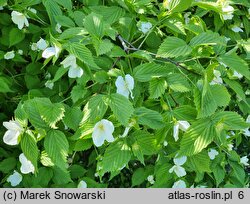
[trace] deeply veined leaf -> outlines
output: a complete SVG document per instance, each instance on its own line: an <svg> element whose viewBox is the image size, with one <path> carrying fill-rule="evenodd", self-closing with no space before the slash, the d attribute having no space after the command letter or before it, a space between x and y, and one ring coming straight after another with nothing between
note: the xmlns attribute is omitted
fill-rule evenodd
<svg viewBox="0 0 250 204"><path fill-rule="evenodd" d="M207 172L211 172L210 165L210 161L211 161L206 150L204 151L203 151L199 153L188 158L188 165L190 165L194 171L201 173Z"/></svg>
<svg viewBox="0 0 250 204"><path fill-rule="evenodd" d="M236 71L244 76L248 79L250 80L250 74L249 67L246 61L245 61L236 54L234 53L230 53L232 54L227 54L223 55L218 58L219 61L225 64L232 69Z"/></svg>
<svg viewBox="0 0 250 204"><path fill-rule="evenodd" d="M175 37L167 37L164 41L160 46L158 50L157 55L160 57L167 57L176 58L180 56L185 56L191 53L192 50L190 46L187 45L185 41L179 38Z"/></svg>
<svg viewBox="0 0 250 204"><path fill-rule="evenodd" d="M182 155L191 156L199 153L200 152L210 144L213 140L213 139L217 134L215 129L213 125L209 119L208 118L204 118L197 121L192 124L184 135L181 141L180 151L179 154Z"/></svg>
<svg viewBox="0 0 250 204"><path fill-rule="evenodd" d="M189 105L185 105L178 107L173 110L174 116L179 120L187 120L185 121L195 120L197 116L197 112L195 108Z"/></svg>
<svg viewBox="0 0 250 204"><path fill-rule="evenodd" d="M161 96L165 91L166 87L167 89L167 84L165 80L163 79L162 79L155 78L150 81L149 88L150 98L157 98Z"/></svg>
<svg viewBox="0 0 250 204"><path fill-rule="evenodd" d="M106 39L103 40L94 40L94 45L97 55L97 56L105 54L108 52L112 51L111 50L114 46L113 42L112 44L110 40Z"/></svg>
<svg viewBox="0 0 250 204"><path fill-rule="evenodd" d="M231 97L226 88L227 87L225 87L221 85L216 84L211 86L211 91L215 101L217 105L218 106L223 107L221 106L226 106L228 105L230 101L230 97Z"/></svg>
<svg viewBox="0 0 250 204"><path fill-rule="evenodd" d="M116 94L111 94L109 98L109 105L114 115L121 124L125 126L128 126L128 123L131 116L134 111L134 109L131 102L125 97L122 95L115 93Z"/></svg>
<svg viewBox="0 0 250 204"><path fill-rule="evenodd" d="M33 180L33 185L38 185L45 188L47 187L50 181L53 176L53 172L52 169L44 167L40 167L42 168L39 168L38 173L36 179Z"/></svg>
<svg viewBox="0 0 250 204"><path fill-rule="evenodd" d="M59 6L56 2L57 1L46 0L41 1L43 2L43 4L45 7L49 17L51 24L54 25L56 24L56 20L55 17L63 14L62 13L62 12Z"/></svg>
<svg viewBox="0 0 250 204"><path fill-rule="evenodd" d="M225 45L225 40L220 37L218 33L214 33L210 31L208 32L204 32L198 35L191 39L190 43L188 44L192 47L194 47L202 45Z"/></svg>
<svg viewBox="0 0 250 204"><path fill-rule="evenodd" d="M239 98L245 101L246 101L246 97L244 92L243 90L243 86L242 88L241 84L236 81L227 79L228 78L225 78L223 79L228 86L237 94Z"/></svg>
<svg viewBox="0 0 250 204"><path fill-rule="evenodd" d="M162 65L154 63L147 63L137 66L134 70L134 77L137 81L144 82L150 81L150 80L154 78L165 77L175 68L173 64L167 63L164 65Z"/></svg>
<svg viewBox="0 0 250 204"><path fill-rule="evenodd" d="M135 131L132 135L131 137L134 137L135 141L143 155L150 155L155 154L158 150L157 141L155 136L145 131Z"/></svg>
<svg viewBox="0 0 250 204"><path fill-rule="evenodd" d="M66 159L68 155L69 145L68 141L64 133L58 130L50 130L46 136L44 142L45 151L46 151L48 155L51 159L55 165L62 169L66 169Z"/></svg>
<svg viewBox="0 0 250 204"><path fill-rule="evenodd" d="M104 172L110 172L118 170L128 163L131 157L131 150L129 146L123 141L121 141L117 140L109 145L104 154L102 162Z"/></svg>
<svg viewBox="0 0 250 204"><path fill-rule="evenodd" d="M169 86L173 91L180 92L187 92L191 90L191 88L189 82L187 80L182 74L178 73L173 73L167 76L167 82Z"/></svg>
<svg viewBox="0 0 250 204"><path fill-rule="evenodd" d="M56 16L55 18L58 24L59 23L61 26L70 27L68 28L75 27L75 24L73 20L72 21L69 17L62 15L58 15L60 16Z"/></svg>
<svg viewBox="0 0 250 204"><path fill-rule="evenodd" d="M78 107L74 107L70 108L71 107L66 107L65 116L63 119L64 124L68 127L74 130L77 130L82 119L83 115L82 111Z"/></svg>
<svg viewBox="0 0 250 204"><path fill-rule="evenodd" d="M102 16L99 15L94 13L89 14L86 18L85 16L84 22L84 26L89 33L91 35L95 36L99 38L102 38L104 34L104 22Z"/></svg>
<svg viewBox="0 0 250 204"><path fill-rule="evenodd" d="M78 59L82 61L86 64L94 68L98 68L98 67L94 61L93 56L89 49L84 46L86 45L79 43L69 43L68 46L69 52L70 52L75 55Z"/></svg>
<svg viewBox="0 0 250 204"><path fill-rule="evenodd" d="M61 5L68 10L71 10L72 8L72 1L70 0L55 0L57 3Z"/></svg>
<svg viewBox="0 0 250 204"><path fill-rule="evenodd" d="M238 187L239 187L243 188L245 185L245 179L246 175L244 169L241 165L236 162L232 161L228 160L230 161L228 161L232 169L230 181L231 179L233 183Z"/></svg>
<svg viewBox="0 0 250 204"><path fill-rule="evenodd" d="M72 182L69 171L65 169L62 169L57 167L53 167L53 175L52 179L55 184L60 185L64 185L70 182Z"/></svg>
<svg viewBox="0 0 250 204"><path fill-rule="evenodd" d="M161 115L161 114L156 111L154 111L144 107L140 107L135 109L135 114L138 118L138 123L143 125L147 125L149 127L153 129L158 129L163 127L164 126L163 119Z"/></svg>
<svg viewBox="0 0 250 204"><path fill-rule="evenodd" d="M32 133L31 131L27 131L22 135L21 142L21 148L23 152L27 159L31 161L31 162L34 166L37 172L37 163L39 151L37 145L36 139Z"/></svg>
<svg viewBox="0 0 250 204"><path fill-rule="evenodd" d="M249 127L244 120L238 113L229 111L222 111L224 112L219 112L214 115L214 121L215 121L219 122L223 124L223 129L230 130L241 130L246 128Z"/></svg>
<svg viewBox="0 0 250 204"><path fill-rule="evenodd" d="M193 0L184 0L186 1L180 0L171 0L173 1L168 1L170 2L169 5L169 9L171 13L180 12L184 11L185 10L190 7Z"/></svg>

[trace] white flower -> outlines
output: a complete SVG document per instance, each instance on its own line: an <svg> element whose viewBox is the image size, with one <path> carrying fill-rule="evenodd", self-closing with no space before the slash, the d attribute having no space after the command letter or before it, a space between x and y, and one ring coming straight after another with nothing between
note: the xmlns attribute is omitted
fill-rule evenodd
<svg viewBox="0 0 250 204"><path fill-rule="evenodd" d="M145 34L146 33L151 29L152 25L150 22L141 22L140 25L139 30Z"/></svg>
<svg viewBox="0 0 250 204"><path fill-rule="evenodd" d="M78 66L74 67L75 66L70 66L68 73L68 77L71 78L80 78L83 74L83 69L82 68Z"/></svg>
<svg viewBox="0 0 250 204"><path fill-rule="evenodd" d="M248 160L247 156L242 157L240 159L240 163L244 165L244 166L248 166L249 164L248 165L249 158Z"/></svg>
<svg viewBox="0 0 250 204"><path fill-rule="evenodd" d="M165 142L164 140L163 145L165 148L168 144L168 142L166 141Z"/></svg>
<svg viewBox="0 0 250 204"><path fill-rule="evenodd" d="M37 44L38 43L32 43L31 46L31 50L36 51L38 49Z"/></svg>
<svg viewBox="0 0 250 204"><path fill-rule="evenodd" d="M223 84L223 80L222 80L220 71L216 70L213 70L214 77L212 81L209 83L210 85L219 84Z"/></svg>
<svg viewBox="0 0 250 204"><path fill-rule="evenodd" d="M243 134L248 137L250 137L250 132L249 128L247 128L243 130ZM250 116L249 114L246 120L246 123L250 123Z"/></svg>
<svg viewBox="0 0 250 204"><path fill-rule="evenodd" d="M224 20L230 20L232 19L234 15L233 16L234 8L231 6L230 6L228 2L227 2L223 4L222 8L222 12L223 12L222 16Z"/></svg>
<svg viewBox="0 0 250 204"><path fill-rule="evenodd" d="M184 14L185 24L188 24L190 22L190 18L189 17L191 14L191 12L188 12Z"/></svg>
<svg viewBox="0 0 250 204"><path fill-rule="evenodd" d="M18 52L19 55L23 55L23 50L19 49Z"/></svg>
<svg viewBox="0 0 250 204"><path fill-rule="evenodd" d="M76 59L75 55L71 54L67 56L60 64L62 64L64 68L66 68L72 66L76 66Z"/></svg>
<svg viewBox="0 0 250 204"><path fill-rule="evenodd" d="M181 165L182 165L186 162L187 158L186 156L178 157L178 155L176 155L174 159L174 161L173 159L175 165L170 169L169 168L169 173L171 173L175 172L178 177L182 177L186 175L186 171L185 170Z"/></svg>
<svg viewBox="0 0 250 204"><path fill-rule="evenodd" d="M173 136L176 142L179 138L179 129L183 130L181 131L186 131L190 126L190 125L187 121L183 121L179 120L181 121L177 121L175 124L173 128Z"/></svg>
<svg viewBox="0 0 250 204"><path fill-rule="evenodd" d="M21 125L18 121L12 120L8 122L3 122L3 126L7 128L8 129L5 133L3 137L3 140L6 144L11 145L17 145L19 143L18 138L21 133L22 133L23 129Z"/></svg>
<svg viewBox="0 0 250 204"><path fill-rule="evenodd" d="M210 149L209 153L208 151L208 155L212 161L213 160L214 160L217 155L219 154L218 151L217 151L214 149Z"/></svg>
<svg viewBox="0 0 250 204"><path fill-rule="evenodd" d="M7 182L10 182L11 186L15 187L15 186L19 185L22 180L22 175L16 171L14 169L14 173L7 178Z"/></svg>
<svg viewBox="0 0 250 204"><path fill-rule="evenodd" d="M58 33L62 33L61 26L58 22L55 27L55 29Z"/></svg>
<svg viewBox="0 0 250 204"><path fill-rule="evenodd" d="M28 10L35 14L37 14L37 10L33 8L29 7Z"/></svg>
<svg viewBox="0 0 250 204"><path fill-rule="evenodd" d="M54 85L54 84L51 80L47 80L49 81L46 81L45 86L46 87L50 89L53 89Z"/></svg>
<svg viewBox="0 0 250 204"><path fill-rule="evenodd" d="M45 50L47 47L48 46L46 41L42 38L40 38L40 39L36 44L38 49L41 50Z"/></svg>
<svg viewBox="0 0 250 204"><path fill-rule="evenodd" d="M129 98L129 93L132 99L134 98L132 94L132 91L134 87L134 80L132 76L128 74L126 75L125 76L125 80L122 76L118 76L116 80L115 84L117 88L117 93L122 95L126 97L127 98Z"/></svg>
<svg viewBox="0 0 250 204"><path fill-rule="evenodd" d="M173 186L171 187L174 188L186 188L186 183L182 180L178 180L180 181L175 182Z"/></svg>
<svg viewBox="0 0 250 204"><path fill-rule="evenodd" d="M236 33L243 32L244 32L241 28L235 25L230 29Z"/></svg>
<svg viewBox="0 0 250 204"><path fill-rule="evenodd" d="M93 130L92 137L94 144L98 147L102 146L104 142L104 140L107 140L109 142L113 142L114 140L114 138L112 134L114 131L114 127L113 123L105 119L102 119L102 120L96 123Z"/></svg>
<svg viewBox="0 0 250 204"><path fill-rule="evenodd" d="M42 57L46 59L52 57L53 56L58 57L60 50L60 48L56 46L54 47L49 47L44 50L42 54Z"/></svg>
<svg viewBox="0 0 250 204"><path fill-rule="evenodd" d="M232 76L237 77L239 79L240 79L244 76L236 71L235 70Z"/></svg>
<svg viewBox="0 0 250 204"><path fill-rule="evenodd" d="M87 188L87 183L83 180L81 180L78 185L77 188Z"/></svg>
<svg viewBox="0 0 250 204"><path fill-rule="evenodd" d="M26 174L30 173L30 172L34 173L35 169L33 165L30 160L28 160L24 154L25 153L23 153L19 155L19 160L21 164L21 168L20 169L21 173Z"/></svg>
<svg viewBox="0 0 250 204"><path fill-rule="evenodd" d="M155 183L154 176L153 175L149 175L147 178L148 182L153 185Z"/></svg>
<svg viewBox="0 0 250 204"><path fill-rule="evenodd" d="M234 144L228 144L227 147L228 151L232 151L234 146L232 145Z"/></svg>
<svg viewBox="0 0 250 204"><path fill-rule="evenodd" d="M175 165L182 165L187 161L187 157L186 156L178 157L178 155L176 155L174 159L175 160L173 160Z"/></svg>
<svg viewBox="0 0 250 204"><path fill-rule="evenodd" d="M13 59L15 56L15 55L14 51L10 51L8 52L4 55L4 59L9 60L9 59Z"/></svg>
<svg viewBox="0 0 250 204"><path fill-rule="evenodd" d="M29 24L28 21L25 15L21 13L16 11L12 11L11 16L12 21L16 24L17 24L19 29L21 30L24 26L25 24L28 28Z"/></svg>
<svg viewBox="0 0 250 204"><path fill-rule="evenodd" d="M246 120L246 123L250 123L250 116L249 114Z"/></svg>

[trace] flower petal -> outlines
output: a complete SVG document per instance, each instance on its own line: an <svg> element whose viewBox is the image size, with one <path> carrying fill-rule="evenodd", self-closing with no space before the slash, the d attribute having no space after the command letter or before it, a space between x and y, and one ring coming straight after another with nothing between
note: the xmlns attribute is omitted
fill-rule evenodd
<svg viewBox="0 0 250 204"><path fill-rule="evenodd" d="M186 131L190 126L189 122L185 121L178 121L179 125L179 128L184 131Z"/></svg>
<svg viewBox="0 0 250 204"><path fill-rule="evenodd" d="M175 182L173 186L171 187L174 188L186 188L186 185L184 181L182 180L178 180L180 181Z"/></svg>
<svg viewBox="0 0 250 204"><path fill-rule="evenodd" d="M14 173L7 178L7 182L10 182L11 186L15 187L15 186L19 185L22 180L22 175L16 171L14 171Z"/></svg>
<svg viewBox="0 0 250 204"><path fill-rule="evenodd" d="M174 125L173 130L173 136L176 142L179 138L178 136L179 134L179 123L178 123Z"/></svg>
<svg viewBox="0 0 250 204"><path fill-rule="evenodd" d="M182 177L186 175L186 172L184 168L178 165L177 164L174 170L176 174L178 177Z"/></svg>
<svg viewBox="0 0 250 204"><path fill-rule="evenodd" d="M85 181L81 180L78 185L77 188L87 188L87 183Z"/></svg>
<svg viewBox="0 0 250 204"><path fill-rule="evenodd" d="M28 160L24 154L25 153L23 153L19 155L19 160L21 164L21 168L20 169L21 173L26 174L31 173L29 172L34 173L35 169L33 165L30 160Z"/></svg>
<svg viewBox="0 0 250 204"><path fill-rule="evenodd" d="M17 145L19 143L18 138L20 134L20 132L18 131L11 130L7 130L4 135L3 138L4 143L8 144L9 145Z"/></svg>
<svg viewBox="0 0 250 204"><path fill-rule="evenodd" d="M177 165L182 165L187 161L187 157L186 156L178 157L177 158L178 154L174 159L174 163Z"/></svg>
<svg viewBox="0 0 250 204"><path fill-rule="evenodd" d="M55 55L56 55L56 48L54 47L49 47L45 49L42 54L42 57L46 59L51 57Z"/></svg>
<svg viewBox="0 0 250 204"><path fill-rule="evenodd" d="M83 74L83 69L81 67L77 66L71 66L69 69L68 73L68 77L71 78L80 78Z"/></svg>

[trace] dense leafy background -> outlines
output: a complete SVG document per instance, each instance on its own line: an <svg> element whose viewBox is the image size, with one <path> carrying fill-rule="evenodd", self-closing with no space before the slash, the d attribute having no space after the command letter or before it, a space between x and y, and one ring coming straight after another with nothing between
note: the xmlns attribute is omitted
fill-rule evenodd
<svg viewBox="0 0 250 204"><path fill-rule="evenodd" d="M195 186L220 187L245 187L249 185L249 169L240 163L240 158L250 154L250 139L242 133L250 126L245 121L250 112L250 74L249 70L250 56L250 4L248 0L231 0L230 5L234 8L233 19L223 20L223 0L217 1L174 0L170 1L142 0L24 0L0 0L0 6L4 6L0 14L0 123L15 118L26 128L20 139L20 144L16 146L9 146L0 141L0 186L11 187L6 178L15 170L19 171L20 165L18 156L23 152L35 167L35 173L25 174L19 187L76 187L81 180L85 181L89 187L172 187L174 182L182 179L188 187ZM106 143L100 147L95 147L91 138L94 125L102 119L107 119L113 122L115 129L114 133L115 141L111 143ZM124 97L116 92L115 82L118 76L125 76L127 73L135 78L134 99ZM85 73L79 78L68 78L67 70L60 64L69 53L77 56L77 63ZM45 39L49 46L56 46L61 49L60 54L45 60L42 56L42 51L31 49L32 43L36 43L41 38ZM189 157L183 166L188 174L184 177L178 178L175 173L169 173L169 169L174 165L173 159L177 153ZM29 26L19 30L10 18L12 10L18 11L28 16ZM188 121L191 125L187 131L179 130L179 140L175 141L173 135L173 126L180 120ZM120 41L125 40L132 43L135 49L127 51ZM210 83L215 79L214 70L220 71L222 83ZM208 153L211 148L216 149L219 153L213 161L209 158ZM143 33L141 27L143 22L150 22L152 26L147 32ZM5 59L4 55L13 50L16 56L10 60ZM130 124L130 130L126 137L119 137ZM153 175L155 181L152 186L147 179L149 175ZM0 139L7 129L0 127ZM231 29L238 26L243 32L235 32ZM49 82L54 84L52 89L44 85ZM239 78L234 75L235 71L243 76ZM61 24L61 33L55 28ZM230 144L234 145L232 151L228 148ZM31 7L38 12L33 13ZM117 34L121 36L119 41Z"/></svg>

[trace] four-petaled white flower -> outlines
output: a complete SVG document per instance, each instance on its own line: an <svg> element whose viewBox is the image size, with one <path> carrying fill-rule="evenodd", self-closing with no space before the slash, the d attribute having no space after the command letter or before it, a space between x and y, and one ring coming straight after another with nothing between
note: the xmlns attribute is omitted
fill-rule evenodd
<svg viewBox="0 0 250 204"><path fill-rule="evenodd" d="M34 165L32 164L30 160L28 160L24 154L25 153L23 153L19 155L19 160L21 164L21 168L20 169L21 173L26 174L31 173L29 172L34 173L35 169Z"/></svg>
<svg viewBox="0 0 250 204"><path fill-rule="evenodd" d="M83 180L81 180L78 185L77 188L87 188L87 183Z"/></svg>
<svg viewBox="0 0 250 204"><path fill-rule="evenodd" d="M153 175L149 175L147 178L148 182L153 185L155 183L154 176Z"/></svg>
<svg viewBox="0 0 250 204"><path fill-rule="evenodd" d="M114 139L113 135L112 135L114 131L114 127L113 123L108 120L104 119L102 119L102 120L96 123L93 130L92 137L94 144L98 147L102 146L105 140L109 142L113 142L114 140Z"/></svg>
<svg viewBox="0 0 250 204"><path fill-rule="evenodd" d="M14 169L14 173L7 178L7 183L8 181L11 185L11 186L15 187L15 186L19 185L22 180L22 175L16 171Z"/></svg>
<svg viewBox="0 0 250 204"><path fill-rule="evenodd" d="M10 51L8 52L4 55L4 59L9 60L9 59L13 59L15 56L15 55L14 51Z"/></svg>
<svg viewBox="0 0 250 204"><path fill-rule="evenodd" d="M176 181L173 185L172 188L186 188L186 183L182 180L178 180L180 181Z"/></svg>
<svg viewBox="0 0 250 204"><path fill-rule="evenodd" d="M46 41L42 38L40 38L40 40L35 44L37 44L37 48L40 50L45 50L46 49L48 45Z"/></svg>
<svg viewBox="0 0 250 204"><path fill-rule="evenodd" d="M239 26L234 25L234 26L230 29L236 33L243 32L244 32Z"/></svg>
<svg viewBox="0 0 250 204"><path fill-rule="evenodd" d="M218 151L217 151L214 149L210 149L210 151L208 153L209 158L212 160L214 160L217 155L219 154Z"/></svg>
<svg viewBox="0 0 250 204"><path fill-rule="evenodd" d="M16 24L17 24L19 29L21 30L24 26L25 24L28 28L29 24L29 23L25 15L21 13L16 11L12 11L11 16L12 21Z"/></svg>
<svg viewBox="0 0 250 204"><path fill-rule="evenodd" d="M231 6L230 6L228 1L225 1L222 6L222 12L223 12L222 16L224 20L230 20L232 19L234 15L233 16L234 10L235 9Z"/></svg>
<svg viewBox="0 0 250 204"><path fill-rule="evenodd" d="M152 25L150 22L140 22L140 25L139 30L143 33L145 34L151 29Z"/></svg>
<svg viewBox="0 0 250 204"><path fill-rule="evenodd" d="M186 173L185 169L181 166L186 162L187 158L186 156L178 157L178 155L176 155L174 159L174 164L175 164L170 170L169 168L169 173L171 173L175 172L178 177L182 177L186 175Z"/></svg>
<svg viewBox="0 0 250 204"><path fill-rule="evenodd" d="M223 84L223 80L222 80L220 71L217 70L213 70L214 77L212 81L209 83L210 85L219 84ZM225 65L221 64L224 66L227 66Z"/></svg>
<svg viewBox="0 0 250 204"><path fill-rule="evenodd" d="M246 157L248 156L245 156L240 158L240 163L244 165L244 166L248 166L249 165L248 161L250 160Z"/></svg>
<svg viewBox="0 0 250 204"><path fill-rule="evenodd" d="M68 68L69 66L69 69L68 74L69 78L80 78L83 74L84 73L82 68L81 67L77 65L76 61L76 57L72 54L68 55L60 64L62 64L64 68Z"/></svg>
<svg viewBox="0 0 250 204"><path fill-rule="evenodd" d="M179 129L183 130L181 131L186 131L190 126L190 124L186 121L185 121L179 120L181 121L177 121L174 126L173 129L173 136L176 142L179 138Z"/></svg>
<svg viewBox="0 0 250 204"><path fill-rule="evenodd" d="M5 133L3 137L3 140L6 144L11 145L17 145L19 143L18 139L19 135L23 132L23 129L21 125L18 121L12 120L8 122L3 122L3 126L7 128L8 129Z"/></svg>
<svg viewBox="0 0 250 204"><path fill-rule="evenodd" d="M60 48L56 46L52 47L49 47L44 50L42 54L42 57L46 59L52 57L53 56L58 57L59 56Z"/></svg>
<svg viewBox="0 0 250 204"><path fill-rule="evenodd" d="M117 93L122 95L126 97L127 98L129 98L129 93L132 99L134 98L132 94L132 91L134 87L134 80L132 76L128 74L126 74L124 79L122 76L118 76L115 83L117 89Z"/></svg>

